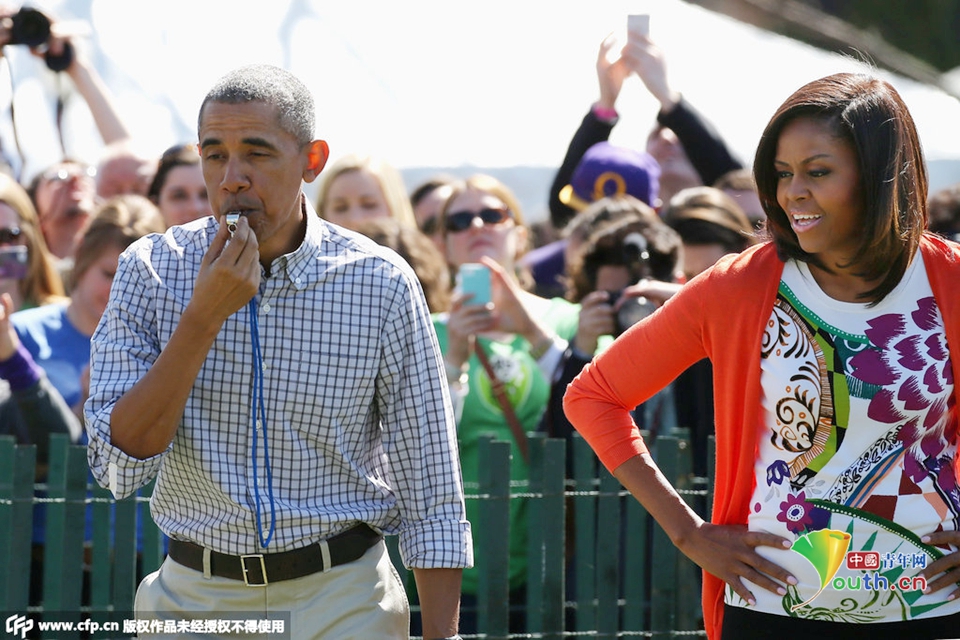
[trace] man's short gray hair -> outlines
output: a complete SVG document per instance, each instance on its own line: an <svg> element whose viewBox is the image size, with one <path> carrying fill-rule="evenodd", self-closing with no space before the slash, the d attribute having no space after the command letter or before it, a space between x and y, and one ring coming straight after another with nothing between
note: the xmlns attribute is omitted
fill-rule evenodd
<svg viewBox="0 0 960 640"><path fill-rule="evenodd" d="M222 77L208 93L202 103L198 119L198 130L201 124L206 105L211 102L234 104L256 101L260 101L277 107L280 127L295 137L301 145L309 143L314 139L315 122L315 108L312 96L307 88L298 78L288 71L278 67L260 64L243 67L233 71Z"/></svg>

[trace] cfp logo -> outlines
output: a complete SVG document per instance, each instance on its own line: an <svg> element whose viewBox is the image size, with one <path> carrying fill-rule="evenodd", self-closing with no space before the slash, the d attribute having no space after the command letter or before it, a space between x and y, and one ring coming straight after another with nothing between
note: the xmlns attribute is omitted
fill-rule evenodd
<svg viewBox="0 0 960 640"><path fill-rule="evenodd" d="M33 629L35 623L32 619L22 615L18 615L14 614L6 619L6 632L15 636L19 635L20 638L25 638L28 632Z"/></svg>

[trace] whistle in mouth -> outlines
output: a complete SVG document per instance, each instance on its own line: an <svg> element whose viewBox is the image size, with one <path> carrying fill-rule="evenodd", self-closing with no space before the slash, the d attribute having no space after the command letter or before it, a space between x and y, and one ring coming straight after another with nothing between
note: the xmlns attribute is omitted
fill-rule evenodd
<svg viewBox="0 0 960 640"><path fill-rule="evenodd" d="M238 211L234 211L226 214L226 222L228 230L231 236L232 237L235 232L237 227L237 223L240 217L241 213Z"/></svg>

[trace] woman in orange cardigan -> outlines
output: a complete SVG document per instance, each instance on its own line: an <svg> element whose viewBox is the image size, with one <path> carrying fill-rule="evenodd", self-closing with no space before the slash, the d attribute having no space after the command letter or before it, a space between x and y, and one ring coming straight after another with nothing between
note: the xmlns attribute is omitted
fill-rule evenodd
<svg viewBox="0 0 960 640"><path fill-rule="evenodd" d="M568 388L564 410L606 466L659 522L680 550L705 570L703 602L707 633L711 639L798 638L939 638L956 635L960 625L960 591L948 571L960 566L960 489L957 482L956 362L947 345L960 345L960 299L954 285L960 272L960 246L925 232L927 183L923 156L913 120L899 95L889 83L861 74L838 74L809 83L790 96L768 123L757 149L754 168L771 241L727 257L689 283L657 312L631 329L594 360ZM659 472L629 415L631 410L704 356L714 364L717 455L713 522L703 522Z"/></svg>

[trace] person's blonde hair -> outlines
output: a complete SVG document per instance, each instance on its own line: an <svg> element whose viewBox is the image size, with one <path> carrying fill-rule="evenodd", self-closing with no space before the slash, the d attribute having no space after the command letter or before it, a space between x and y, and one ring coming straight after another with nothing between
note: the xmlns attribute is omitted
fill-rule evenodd
<svg viewBox="0 0 960 640"><path fill-rule="evenodd" d="M49 251L39 227L38 215L29 195L25 189L9 175L0 172L0 201L6 204L15 211L19 218L18 226L25 240L25 245L28 249L28 274L19 282L18 287L24 306L38 306L54 302L65 297L64 285L57 269L55 259Z"/></svg>
<svg viewBox="0 0 960 640"><path fill-rule="evenodd" d="M97 207L83 233L76 252L72 278L74 284L108 248L124 249L141 237L151 233L164 233L166 226L163 217L156 205L145 196L126 194L113 197L103 202Z"/></svg>
<svg viewBox="0 0 960 640"><path fill-rule="evenodd" d="M349 154L338 159L323 171L323 179L320 184L316 202L316 210L321 218L328 219L325 205L331 185L339 176L352 171L364 171L375 177L381 188L388 209L392 217L402 224L417 227L415 216L400 172L394 167L381 158L369 155Z"/></svg>

